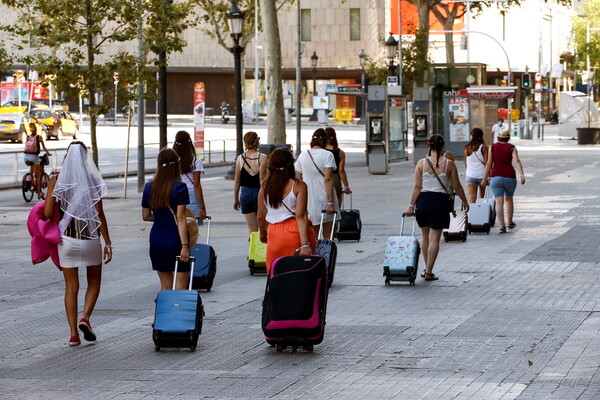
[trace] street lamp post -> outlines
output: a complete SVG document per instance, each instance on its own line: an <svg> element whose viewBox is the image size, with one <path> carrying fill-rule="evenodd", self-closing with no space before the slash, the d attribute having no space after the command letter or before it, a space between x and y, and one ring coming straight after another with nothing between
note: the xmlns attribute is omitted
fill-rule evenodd
<svg viewBox="0 0 600 400"><path fill-rule="evenodd" d="M394 61L398 47L398 41L394 38L392 34L390 32L390 35L386 42L387 54L387 56L389 60L389 64L390 76L394 76L395 74L395 70Z"/></svg>
<svg viewBox="0 0 600 400"><path fill-rule="evenodd" d="M360 61L361 71L361 95L362 93L361 100L361 117L358 123L361 124L365 124L366 118L365 120L366 110L366 98L365 94L366 90L365 85L365 69L367 54L362 49L358 56Z"/></svg>
<svg viewBox="0 0 600 400"><path fill-rule="evenodd" d="M231 9L227 15L230 34L233 40L234 44L229 50L234 56L234 75L235 97L235 104L236 108L235 112L236 122L236 156L243 154L243 124L242 101L242 82L241 59L241 55L245 49L239 43L242 32L244 13L238 9L237 1L232 1ZM235 172L235 163L231 170L227 174L227 179L233 179Z"/></svg>
<svg viewBox="0 0 600 400"><path fill-rule="evenodd" d="M314 51L312 56L310 57L311 61L313 78L313 95L314 97L317 93L316 78L317 71L318 59L319 58L316 53L316 51ZM317 112L313 105L313 112L309 119L311 121L316 121L317 119Z"/></svg>

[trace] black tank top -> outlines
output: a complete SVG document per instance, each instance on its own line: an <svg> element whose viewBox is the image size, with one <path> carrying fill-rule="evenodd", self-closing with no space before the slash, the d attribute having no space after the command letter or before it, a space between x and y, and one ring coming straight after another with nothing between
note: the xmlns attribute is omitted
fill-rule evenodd
<svg viewBox="0 0 600 400"><path fill-rule="evenodd" d="M247 187L260 187L260 174L256 173L255 175L251 175L242 164L241 170L240 181L240 186ZM244 155L241 155L245 165L247 165L250 170L252 170ZM260 170L260 153L257 159L258 161L259 172Z"/></svg>
<svg viewBox="0 0 600 400"><path fill-rule="evenodd" d="M335 150L330 149L326 149L331 152L332 152L336 164L336 168L333 172L333 174L339 174L340 153L340 150L339 148Z"/></svg>

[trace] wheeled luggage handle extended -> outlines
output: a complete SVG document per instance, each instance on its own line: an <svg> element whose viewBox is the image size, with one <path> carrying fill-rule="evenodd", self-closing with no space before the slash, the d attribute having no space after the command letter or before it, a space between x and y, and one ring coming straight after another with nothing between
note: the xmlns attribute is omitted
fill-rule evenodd
<svg viewBox="0 0 600 400"><path fill-rule="evenodd" d="M211 216L207 216L204 218L208 220L207 233L207 237L206 244L208 245L210 241L210 237L211 221ZM203 221L198 217L196 218L199 225L200 225L200 221Z"/></svg>
<svg viewBox="0 0 600 400"><path fill-rule="evenodd" d="M348 193L350 194L346 194L350 197L350 208L348 209L353 209L352 202L352 192ZM343 196L342 199L342 206L339 208L344 209L343 204L344 206L345 200L345 196Z"/></svg>
<svg viewBox="0 0 600 400"><path fill-rule="evenodd" d="M191 267L190 272L190 276L188 290L192 290L193 273L195 264L195 257L191 256L189 258L190 265ZM175 290L176 286L177 275L179 262L180 260L180 256L176 256L176 262L175 266L173 283L172 290Z"/></svg>
<svg viewBox="0 0 600 400"><path fill-rule="evenodd" d="M319 232L317 237L317 241L323 239L323 228L324 216L326 213L326 211L322 209L321 216L319 227ZM333 214L333 216L332 227L329 240L333 240L334 227L336 219L337 214L337 210Z"/></svg>
<svg viewBox="0 0 600 400"><path fill-rule="evenodd" d="M401 227L400 232L400 236L403 236L404 222L406 217L407 217L406 213L403 213L402 216ZM415 236L416 222L416 216L413 215L414 219L413 221L412 232L412 236Z"/></svg>

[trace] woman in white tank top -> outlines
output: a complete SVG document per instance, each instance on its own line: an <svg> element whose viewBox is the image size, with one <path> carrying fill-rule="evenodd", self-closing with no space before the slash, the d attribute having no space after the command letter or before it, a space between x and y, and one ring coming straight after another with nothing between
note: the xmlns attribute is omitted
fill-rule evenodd
<svg viewBox="0 0 600 400"><path fill-rule="evenodd" d="M415 170L415 183L409 207L405 214L409 216L415 215L418 224L422 232L422 252L425 263L425 271L421 276L429 281L439 279L432 271L435 262L439 251L439 244L443 229L449 227L450 219L448 208L448 194L445 189L451 191L454 187L454 192L462 199L464 210L468 211L469 206L463 189L458 178L458 172L454 162L443 156L444 139L440 134L435 134L428 139L429 151L429 156L419 161Z"/></svg>
<svg viewBox="0 0 600 400"><path fill-rule="evenodd" d="M291 256L297 252L301 255L310 255L316 247L316 237L308 219L307 202L308 196L306 184L296 178L293 155L288 149L277 149L270 154L267 167L269 171L267 179L258 194L258 222L261 242L267 243L266 266L268 273L275 258L282 256Z"/></svg>
<svg viewBox="0 0 600 400"><path fill-rule="evenodd" d="M471 133L471 139L464 149L464 157L466 168L466 180L469 203L472 204L476 202L478 188L484 175L486 165L488 156L488 149L485 145L483 139L483 130L479 128L474 128ZM484 197L484 191L480 191L480 197Z"/></svg>

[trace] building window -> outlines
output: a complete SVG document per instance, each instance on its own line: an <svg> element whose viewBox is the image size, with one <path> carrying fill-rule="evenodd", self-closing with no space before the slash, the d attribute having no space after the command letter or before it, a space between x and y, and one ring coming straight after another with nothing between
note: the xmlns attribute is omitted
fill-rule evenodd
<svg viewBox="0 0 600 400"><path fill-rule="evenodd" d="M309 9L302 9L301 12L301 40L304 41L311 41L311 10Z"/></svg>
<svg viewBox="0 0 600 400"><path fill-rule="evenodd" d="M360 9L356 8L351 8L350 11L350 40L355 41L361 40L360 39Z"/></svg>

